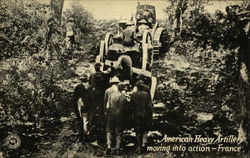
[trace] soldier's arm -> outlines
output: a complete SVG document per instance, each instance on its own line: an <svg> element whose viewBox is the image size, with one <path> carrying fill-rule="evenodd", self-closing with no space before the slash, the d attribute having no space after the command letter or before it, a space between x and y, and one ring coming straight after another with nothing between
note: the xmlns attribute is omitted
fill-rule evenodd
<svg viewBox="0 0 250 158"><path fill-rule="evenodd" d="M153 105L152 100L150 94L148 94L148 107L147 105L148 109L149 115L152 115L153 111Z"/></svg>
<svg viewBox="0 0 250 158"><path fill-rule="evenodd" d="M104 97L104 106L107 110L108 106L107 104L108 100L108 94L106 89Z"/></svg>
<svg viewBox="0 0 250 158"><path fill-rule="evenodd" d="M93 75L91 74L89 77L89 78L88 82L91 87L93 83L92 82Z"/></svg>
<svg viewBox="0 0 250 158"><path fill-rule="evenodd" d="M135 105L136 107L135 103L136 105L135 100L135 98L133 93L132 92L131 98L129 104L129 105L131 108L133 115L135 111Z"/></svg>

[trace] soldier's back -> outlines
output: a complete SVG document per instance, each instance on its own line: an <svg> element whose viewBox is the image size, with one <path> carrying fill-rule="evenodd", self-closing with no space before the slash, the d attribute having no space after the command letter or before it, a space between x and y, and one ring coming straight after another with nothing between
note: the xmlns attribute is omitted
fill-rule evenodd
<svg viewBox="0 0 250 158"><path fill-rule="evenodd" d="M113 93L112 93L109 98L110 109L111 115L120 115L123 107L124 101L126 100L125 96L120 92L118 91Z"/></svg>

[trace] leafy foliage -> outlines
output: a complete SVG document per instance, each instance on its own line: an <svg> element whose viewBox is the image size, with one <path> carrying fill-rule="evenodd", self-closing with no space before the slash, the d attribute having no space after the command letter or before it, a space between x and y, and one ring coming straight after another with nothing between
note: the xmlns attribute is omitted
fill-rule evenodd
<svg viewBox="0 0 250 158"><path fill-rule="evenodd" d="M49 32L49 23L52 14L48 5L32 2L18 2L12 1L8 2L4 1L0 11L0 19L4 24L0 31L2 31L0 41L1 65L4 65L1 69L0 102L0 107L3 111L1 117L1 126L9 126L16 127L16 125L24 125L31 122L38 126L41 119L43 118L58 117L69 114L71 103L71 95L72 89L68 89L60 85L60 81L75 78L76 76L73 70L75 61L67 61L68 55L65 50L64 41L66 30L64 26L66 22L67 16L71 16L76 17L81 22L77 24L81 38L78 39L82 45L88 44L87 41L82 40L85 35L91 35L93 19L91 15L82 8L73 9L73 11L67 11L68 14L62 19L61 26L59 22L53 21L56 27L54 26L52 32ZM50 34L52 40L48 40ZM48 54L53 55L48 58Z"/></svg>
<svg viewBox="0 0 250 158"><path fill-rule="evenodd" d="M22 4L16 2L10 1L2 1L0 7L0 20L3 25L2 25L0 29L1 33L0 38L0 59L7 58L12 56L16 56L25 54L27 55L31 55L40 51L44 48L44 41L46 34L47 25L46 22L49 16L49 6L41 4L36 3Z"/></svg>

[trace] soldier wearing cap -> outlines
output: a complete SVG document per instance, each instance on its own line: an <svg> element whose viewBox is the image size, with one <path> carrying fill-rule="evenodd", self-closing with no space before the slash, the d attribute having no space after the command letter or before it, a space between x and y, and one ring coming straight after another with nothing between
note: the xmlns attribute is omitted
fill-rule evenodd
<svg viewBox="0 0 250 158"><path fill-rule="evenodd" d="M90 110L91 116L90 114L91 129L91 133L95 134L99 143L104 143L105 133L105 118L104 111L105 113L104 98L104 94L106 89L107 89L109 82L110 75L109 73L105 73L101 71L101 63L96 63L95 66L95 72L91 74L89 80L90 87L90 91L91 105Z"/></svg>
<svg viewBox="0 0 250 158"><path fill-rule="evenodd" d="M77 127L80 131L79 130L80 140L81 140L85 139L88 133L88 120L89 104L90 106L89 99L89 90L88 77L87 75L84 75L80 77L81 83L75 87L74 93L73 96L73 109L77 117Z"/></svg>
<svg viewBox="0 0 250 158"><path fill-rule="evenodd" d="M142 80L140 81L142 86L143 86L143 90L147 92L151 95L150 93L150 89L148 85L144 83L146 82L143 82L147 80L145 76L141 75L139 75L135 78L137 79L139 80L137 81ZM132 92L136 92L138 88L139 87L135 86L132 91Z"/></svg>
<svg viewBox="0 0 250 158"><path fill-rule="evenodd" d="M122 123L124 116L123 110L127 103L127 99L126 98L122 92L123 89L124 91L125 86L122 82L117 85L118 91L112 93L108 98L108 102L109 106L107 108L107 122L106 126L107 138L107 149L106 154L109 154L111 150L112 140L112 136L115 136L116 145L115 148L117 152L117 154L120 154L121 152L120 146L121 142L123 128Z"/></svg>
<svg viewBox="0 0 250 158"><path fill-rule="evenodd" d="M136 152L141 153L142 153L146 146L147 140L147 133L151 125L152 117L152 102L150 94L144 90L143 91L144 83L142 80L140 80L136 83L137 89L137 91L132 93L130 103L134 110L133 109L133 114L135 121L135 129L137 141L137 148Z"/></svg>
<svg viewBox="0 0 250 158"><path fill-rule="evenodd" d="M110 81L111 87L109 88L105 91L104 104L106 107L107 108L109 108L108 99L110 95L114 92L117 92L118 90L118 89L117 85L120 81L118 77L114 76Z"/></svg>
<svg viewBox="0 0 250 158"><path fill-rule="evenodd" d="M152 24L153 22L153 14L151 13L152 12L147 9L143 10L143 14L142 12L143 16L143 20L144 18L146 20L148 24Z"/></svg>

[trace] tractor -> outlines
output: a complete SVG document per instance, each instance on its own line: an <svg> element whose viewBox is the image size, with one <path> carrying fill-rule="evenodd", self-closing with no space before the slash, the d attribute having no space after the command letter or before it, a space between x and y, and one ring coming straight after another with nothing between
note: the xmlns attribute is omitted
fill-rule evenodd
<svg viewBox="0 0 250 158"><path fill-rule="evenodd" d="M156 15L155 6L150 5L146 4L140 5L140 3L138 3L136 10L135 16L132 17L132 19L137 27L140 25L140 21L145 19L147 21L147 25L150 27L149 31L151 35L152 41L152 58L157 57L162 54L165 53L168 39L168 36L165 29L159 25L158 21L156 19ZM146 12L146 16L145 14Z"/></svg>

